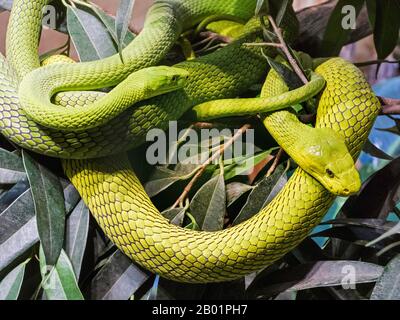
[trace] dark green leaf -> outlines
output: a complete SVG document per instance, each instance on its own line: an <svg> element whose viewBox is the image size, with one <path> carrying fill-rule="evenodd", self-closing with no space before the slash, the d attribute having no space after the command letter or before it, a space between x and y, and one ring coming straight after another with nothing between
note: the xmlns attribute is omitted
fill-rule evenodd
<svg viewBox="0 0 400 320"><path fill-rule="evenodd" d="M25 168L31 188L32 197L34 202L38 231L40 239L48 265L55 265L61 252L64 238L65 216L65 207L62 187L58 178L47 169L40 164L34 161L28 153L23 150L22 155Z"/></svg>
<svg viewBox="0 0 400 320"><path fill-rule="evenodd" d="M241 197L243 195L249 191L253 189L253 187L249 185L238 182L233 182L226 185L227 203L228 207Z"/></svg>
<svg viewBox="0 0 400 320"><path fill-rule="evenodd" d="M235 219L232 225L237 225L255 215L269 203L279 192L287 182L286 171L284 166L280 165L271 176L263 178L260 183L255 186L253 190L250 194L248 198L246 203Z"/></svg>
<svg viewBox="0 0 400 320"><path fill-rule="evenodd" d="M192 199L190 206L190 211L195 219L201 230L210 231L217 231L223 228L225 213L226 215L226 195L224 179L223 175L221 174L210 180L201 187Z"/></svg>
<svg viewBox="0 0 400 320"><path fill-rule="evenodd" d="M359 195L350 197L342 208L342 212L349 218L378 218L385 219L389 213L393 210L399 200L400 172L400 158L397 158L369 178L363 185Z"/></svg>
<svg viewBox="0 0 400 320"><path fill-rule="evenodd" d="M364 4L364 0L339 0L329 19L328 24L326 28L320 50L320 56L328 57L329 56L337 56L340 52L342 48L348 40L352 29L343 28L342 24L345 14L341 12L345 6L352 6L356 12L357 17Z"/></svg>
<svg viewBox="0 0 400 320"><path fill-rule="evenodd" d="M117 14L115 22L115 26L116 34L118 41L118 50L120 54L122 61L122 52L124 40L128 31L129 24L132 17L135 0L120 0L120 3L117 12Z"/></svg>
<svg viewBox="0 0 400 320"><path fill-rule="evenodd" d="M0 184L14 184L27 177L26 176L24 168L21 157L4 149L0 148Z"/></svg>
<svg viewBox="0 0 400 320"><path fill-rule="evenodd" d="M242 175L248 175L252 170L255 167L267 158L276 148L272 148L272 149L262 152L254 156L250 157L240 157L240 159L230 159L228 162L233 162L233 164L228 164L224 169L224 179L229 180L237 176ZM224 164L227 162L225 161Z"/></svg>
<svg viewBox="0 0 400 320"><path fill-rule="evenodd" d="M38 235L33 201L30 189L28 189L18 198L4 211L0 214L0 271L9 265L30 248L38 241Z"/></svg>
<svg viewBox="0 0 400 320"><path fill-rule="evenodd" d="M376 13L374 18L370 17L371 22L374 22L373 26L374 28L374 39L376 50L378 55L378 59L385 59L395 48L397 44L399 38L400 22L399 15L400 17L400 2L397 0L381 0L376 3ZM369 10L374 10L370 3Z"/></svg>
<svg viewBox="0 0 400 320"><path fill-rule="evenodd" d="M78 286L72 265L67 255L63 249L61 252L59 258L55 266L54 266L49 269L47 263L42 247L41 246L39 255L40 261L40 268L43 281L42 285L47 299L52 300L84 300L83 296Z"/></svg>
<svg viewBox="0 0 400 320"><path fill-rule="evenodd" d="M270 12L269 7L269 1L267 0L257 0L256 8L255 13L256 16L260 16L268 14Z"/></svg>
<svg viewBox="0 0 400 320"><path fill-rule="evenodd" d="M364 146L363 151L372 156L378 158L386 160L393 160L393 157L389 155L377 147L368 139Z"/></svg>
<svg viewBox="0 0 400 320"><path fill-rule="evenodd" d="M187 180L193 176L194 172L188 173L184 171L175 171L162 167L157 167L152 175L150 179L145 185L145 189L149 197L153 197L166 189L176 182L181 181Z"/></svg>
<svg viewBox="0 0 400 320"><path fill-rule="evenodd" d="M170 221L170 223L180 226L182 226L183 220L185 216L186 208L172 208L174 209L169 209L162 212L161 214Z"/></svg>
<svg viewBox="0 0 400 320"><path fill-rule="evenodd" d="M69 34L81 61L92 61L108 57L116 53L112 37L99 19L86 11L78 8L68 7L67 12L67 21Z"/></svg>
<svg viewBox="0 0 400 320"><path fill-rule="evenodd" d="M79 279L80 272L87 241L90 214L89 210L82 199L72 212L68 218L66 222L66 229L65 250L67 254L71 261L75 274L76 278Z"/></svg>
<svg viewBox="0 0 400 320"><path fill-rule="evenodd" d="M253 297L269 297L282 292L291 291L297 291L321 287L340 286L350 286L361 283L368 283L376 281L381 275L383 271L383 267L370 263L355 261L317 261L319 262L308 263L293 267L273 272L260 278L256 278L248 290L248 293Z"/></svg>
<svg viewBox="0 0 400 320"><path fill-rule="evenodd" d="M400 279L400 272L399 274L400 266L400 255L398 255L394 258L393 258L385 268L382 275L378 280L375 286L371 295L371 300L400 300L400 285L399 287Z"/></svg>
<svg viewBox="0 0 400 320"><path fill-rule="evenodd" d="M386 232L374 240L367 244L367 246L370 246L381 241L390 237L397 234L400 234L400 223L399 223L394 226L393 226L391 222L390 224L393 227L388 230L386 228Z"/></svg>
<svg viewBox="0 0 400 320"><path fill-rule="evenodd" d="M282 0L284 1L279 1L280 6L275 19L278 26L281 26L281 24L285 15L287 12L288 8L290 8L293 2L292 0Z"/></svg>
<svg viewBox="0 0 400 320"><path fill-rule="evenodd" d="M24 278L25 268L26 264L31 260L29 259L19 265L10 272L6 276L0 283L0 300L17 300L19 295L22 283Z"/></svg>
<svg viewBox="0 0 400 320"><path fill-rule="evenodd" d="M400 131L398 126L392 126L394 127L386 128L378 128L377 130L384 132L387 132L392 133L398 135L400 135Z"/></svg>
<svg viewBox="0 0 400 320"><path fill-rule="evenodd" d="M119 41L116 32L115 27L116 23L115 19L107 14L102 10L96 6L93 6L93 9L96 14L102 22L112 37L114 41L117 46ZM128 30L127 31L123 43L124 46L128 45L135 37L133 33Z"/></svg>
<svg viewBox="0 0 400 320"><path fill-rule="evenodd" d="M91 283L91 298L97 300L128 300L136 291L139 288L145 283L149 276L138 267L127 257L120 251L117 251L111 256L100 271L96 276Z"/></svg>
<svg viewBox="0 0 400 320"><path fill-rule="evenodd" d="M303 82L301 80L298 75L285 65L274 60L275 59L267 58L269 64L278 74L287 85L290 90L293 90L302 86L303 86Z"/></svg>

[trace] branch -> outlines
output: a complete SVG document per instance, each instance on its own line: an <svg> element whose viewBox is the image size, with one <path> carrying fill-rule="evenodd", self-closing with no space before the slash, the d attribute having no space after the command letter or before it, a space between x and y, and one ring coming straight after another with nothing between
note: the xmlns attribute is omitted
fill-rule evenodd
<svg viewBox="0 0 400 320"><path fill-rule="evenodd" d="M275 33L278 38L282 50L287 58L293 69L305 85L309 82L302 70L297 63L295 59L292 55L283 37L281 30L277 26L274 19L273 20L272 16L268 16L268 18Z"/></svg>
<svg viewBox="0 0 400 320"><path fill-rule="evenodd" d="M220 158L224 151L228 148L241 136L249 129L251 128L251 125L247 124L242 126L235 135L216 152L205 162L201 166L189 183L184 189L183 193L179 197L171 208L171 209L175 208L183 203L189 193L194 185L197 181L202 175L206 169L208 165L209 165L214 161Z"/></svg>

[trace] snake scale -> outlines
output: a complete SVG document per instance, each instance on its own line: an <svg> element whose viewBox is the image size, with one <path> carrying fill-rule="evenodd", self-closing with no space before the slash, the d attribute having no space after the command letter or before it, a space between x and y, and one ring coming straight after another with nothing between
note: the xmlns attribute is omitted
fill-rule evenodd
<svg viewBox="0 0 400 320"><path fill-rule="evenodd" d="M172 225L162 217L147 195L132 169L126 156L118 153L143 143L146 130L156 127L166 128L169 120L175 120L192 107L203 102L223 98L234 98L253 84L261 80L268 66L258 50L243 45L244 42L254 41L258 34L257 29L232 44L207 56L176 65L189 73L187 84L180 90L142 102L100 127L76 132L48 129L29 119L21 109L18 93L19 83L31 70L41 79L55 80L46 87L52 93L67 90L89 90L118 84L134 71L157 64L174 43L181 31L208 16L215 14L228 14L247 19L254 13L256 0L227 1L223 0L158 0L150 11L144 30L124 52L124 58L129 62L122 65L115 56L102 61L72 65L60 64L39 69L37 50L42 7L48 1L40 0L15 0L8 31L7 46L8 61L0 56L0 124L2 134L20 146L39 153L66 159L63 163L67 175L78 190L106 235L126 254L142 266L166 278L189 283L216 282L236 279L264 267L280 258L302 241L319 222L335 198L320 183L299 167L285 186L272 202L252 218L234 227L216 232L196 232ZM334 58L320 65L315 71L326 79L326 86L319 99L316 128L331 128L344 136L351 156L356 160L381 106L362 74L356 67L340 58ZM82 100L95 101L91 94L82 92ZM115 154L105 158L98 157Z"/></svg>

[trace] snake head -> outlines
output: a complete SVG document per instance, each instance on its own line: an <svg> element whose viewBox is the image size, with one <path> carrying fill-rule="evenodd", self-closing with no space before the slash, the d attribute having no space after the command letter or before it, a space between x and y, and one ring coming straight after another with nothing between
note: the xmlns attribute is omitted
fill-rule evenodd
<svg viewBox="0 0 400 320"><path fill-rule="evenodd" d="M174 67L162 66L156 66L143 69L139 71L142 75L143 80L142 84L146 91L146 95L151 96L156 96L175 91L183 88L187 81L189 74L186 70ZM130 76L138 78L138 75L134 73Z"/></svg>
<svg viewBox="0 0 400 320"><path fill-rule="evenodd" d="M344 137L330 128L316 128L313 142L307 146L307 158L308 164L304 170L306 171L319 181L327 190L336 195L341 196L349 196L359 191L361 187L361 181L353 159L350 154L347 148Z"/></svg>

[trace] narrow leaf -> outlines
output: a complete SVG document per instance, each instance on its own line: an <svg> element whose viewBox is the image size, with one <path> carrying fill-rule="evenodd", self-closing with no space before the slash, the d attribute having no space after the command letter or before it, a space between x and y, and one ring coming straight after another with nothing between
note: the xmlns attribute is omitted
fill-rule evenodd
<svg viewBox="0 0 400 320"><path fill-rule="evenodd" d="M118 250L111 256L100 271L92 281L90 286L91 290L91 298L95 300L128 300L136 291L139 288L145 283L149 276L138 267L127 257L120 251Z"/></svg>
<svg viewBox="0 0 400 320"><path fill-rule="evenodd" d="M46 259L48 265L55 265L61 252L64 238L65 216L65 209L63 191L59 179L47 169L33 160L29 154L24 151L22 153L24 164L30 185L37 220L38 231Z"/></svg>
<svg viewBox="0 0 400 320"><path fill-rule="evenodd" d="M29 259L19 265L15 268L8 274L6 276L0 283L0 300L17 300L19 295L23 280L25 271L25 265L31 260Z"/></svg>
<svg viewBox="0 0 400 320"><path fill-rule="evenodd" d="M69 34L81 61L90 61L102 59L110 56L116 53L112 37L98 18L84 10L78 8L68 7L67 10L67 22Z"/></svg>
<svg viewBox="0 0 400 320"><path fill-rule="evenodd" d="M239 224L244 221L256 214L268 204L277 194L287 182L286 171L284 166L280 165L271 176L263 178L260 183L256 185L250 194L248 198L246 203L235 219L233 223L235 225Z"/></svg>
<svg viewBox="0 0 400 320"><path fill-rule="evenodd" d="M378 55L378 59L385 59L395 48L397 44L399 38L400 22L399 15L400 17L400 2L397 0L379 0L376 5L376 16L374 19L374 39L376 50Z"/></svg>
<svg viewBox="0 0 400 320"><path fill-rule="evenodd" d="M339 0L330 17L324 34L323 40L321 44L320 51L320 55L326 57L331 56L335 56L339 54L342 48L348 40L353 27L355 27L351 25L351 19L356 18L352 15L354 13L357 17L364 4L364 0ZM346 7L352 10L355 9L355 12L349 12L345 11Z"/></svg>
<svg viewBox="0 0 400 320"><path fill-rule="evenodd" d="M201 230L210 231L217 231L223 229L224 218L226 211L226 195L224 179L223 175L221 174L210 180L202 186L194 196L190 205L190 211L195 219Z"/></svg>
<svg viewBox="0 0 400 320"><path fill-rule="evenodd" d="M66 229L65 250L67 254L71 261L75 274L76 278L79 279L80 272L87 241L88 232L89 226L89 220L90 214L89 210L82 199L68 218L66 222Z"/></svg>
<svg viewBox="0 0 400 320"><path fill-rule="evenodd" d="M387 266L386 266L382 275L378 280L375 286L371 295L371 300L400 300L400 272L399 274L400 266L400 255L398 255L391 260Z"/></svg>
<svg viewBox="0 0 400 320"><path fill-rule="evenodd" d="M254 280L248 290L249 294L253 297L268 297L282 292L297 291L321 287L340 286L348 287L361 283L368 283L376 281L381 275L383 271L383 267L370 263L355 261L318 261L280 270L264 275L262 274Z"/></svg>
<svg viewBox="0 0 400 320"><path fill-rule="evenodd" d="M0 184L14 184L27 177L26 176L24 168L21 157L4 149L0 148Z"/></svg>
<svg viewBox="0 0 400 320"><path fill-rule="evenodd" d="M393 157L389 155L377 147L368 139L364 146L363 151L372 156L378 158L386 160L393 160Z"/></svg>
<svg viewBox="0 0 400 320"><path fill-rule="evenodd" d="M83 296L78 286L72 265L67 255L63 249L55 266L55 267L48 268L47 261L44 255L42 246L39 253L40 263L40 268L43 281L42 286L48 300L84 300Z"/></svg>
<svg viewBox="0 0 400 320"><path fill-rule="evenodd" d="M123 42L125 38L128 31L129 24L131 20L133 13L133 8L136 0L121 0L118 8L115 22L115 26L116 34L118 41L118 50L123 62L122 52L123 46Z"/></svg>

